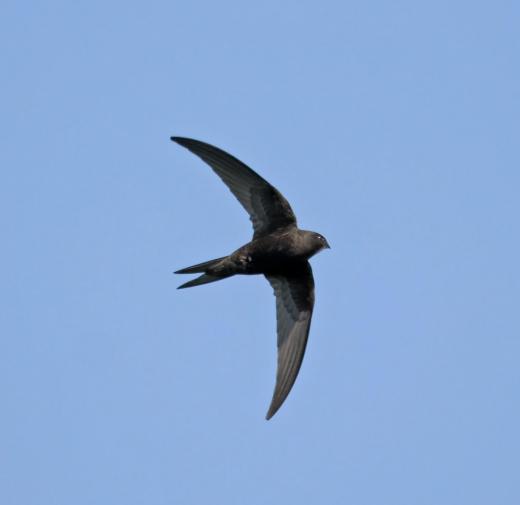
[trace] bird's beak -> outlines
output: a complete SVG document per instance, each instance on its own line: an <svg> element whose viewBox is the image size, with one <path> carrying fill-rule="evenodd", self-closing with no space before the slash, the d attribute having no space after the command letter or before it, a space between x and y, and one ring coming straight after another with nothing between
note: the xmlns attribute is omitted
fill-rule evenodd
<svg viewBox="0 0 520 505"><path fill-rule="evenodd" d="M329 243L327 242L329 241L325 241L325 245L324 247L328 249L331 249L331 247Z"/></svg>

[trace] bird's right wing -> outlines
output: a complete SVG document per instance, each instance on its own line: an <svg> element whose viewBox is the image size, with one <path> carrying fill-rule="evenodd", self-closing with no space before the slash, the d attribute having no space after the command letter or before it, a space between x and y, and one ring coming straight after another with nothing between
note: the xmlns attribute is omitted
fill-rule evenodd
<svg viewBox="0 0 520 505"><path fill-rule="evenodd" d="M304 355L309 332L314 302L314 281L310 264L307 261L288 275L280 276L265 275L273 288L276 299L278 346L278 359L276 383L272 401L265 419L269 419L275 414L287 397L297 377Z"/></svg>
<svg viewBox="0 0 520 505"><path fill-rule="evenodd" d="M288 202L278 190L250 168L236 158L222 150L209 144L196 140L179 137L171 137L171 139L189 150L206 162L224 182L249 214L254 228L254 238L258 238L274 231L296 226L296 218Z"/></svg>

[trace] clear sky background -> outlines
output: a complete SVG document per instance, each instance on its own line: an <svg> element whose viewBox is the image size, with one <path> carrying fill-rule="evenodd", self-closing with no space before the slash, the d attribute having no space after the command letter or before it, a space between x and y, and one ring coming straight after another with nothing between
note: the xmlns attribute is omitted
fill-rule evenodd
<svg viewBox="0 0 520 505"><path fill-rule="evenodd" d="M517 1L345 2L272 1L22 2L9 0L2 3L0 19L1 82L0 157L1 294L0 331L0 503L7 505L166 504L211 504L516 505L520 502L520 267L520 155L520 8ZM224 148L252 166L287 196L303 227L324 233L333 247L313 258L317 300L307 353L297 382L285 405L269 423L264 420L274 385L276 357L275 310L271 288L262 277L237 278L185 291L175 289L186 278L172 275L173 270L226 254L251 239L249 217L207 165L168 139L170 135L194 137Z"/></svg>

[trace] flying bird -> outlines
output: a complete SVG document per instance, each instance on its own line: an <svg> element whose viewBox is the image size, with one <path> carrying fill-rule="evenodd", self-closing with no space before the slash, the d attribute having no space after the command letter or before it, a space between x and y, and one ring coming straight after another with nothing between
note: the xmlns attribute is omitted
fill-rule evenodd
<svg viewBox="0 0 520 505"><path fill-rule="evenodd" d="M289 203L279 191L249 167L228 153L207 143L187 138L171 136L171 140L186 148L206 162L228 187L248 213L252 222L254 232L252 240L227 256L208 261L176 271L176 274L203 274L198 277L181 285L179 289L210 283L239 274L251 275L263 274L272 287L276 298L278 359L275 389L266 419L270 419L279 409L287 397L297 377L304 355L309 332L314 303L314 281L309 258L325 248L330 248L328 242L320 233L298 229L295 215Z"/></svg>

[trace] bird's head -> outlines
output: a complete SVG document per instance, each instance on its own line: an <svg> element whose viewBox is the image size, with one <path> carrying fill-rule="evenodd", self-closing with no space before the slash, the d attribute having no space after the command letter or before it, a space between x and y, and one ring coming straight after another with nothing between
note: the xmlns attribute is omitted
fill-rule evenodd
<svg viewBox="0 0 520 505"><path fill-rule="evenodd" d="M325 237L318 233L316 233L314 234L316 242L320 245L320 249L330 249L330 246L328 242Z"/></svg>
<svg viewBox="0 0 520 505"><path fill-rule="evenodd" d="M321 250L330 248L329 244L325 237L318 233L314 232L305 232L305 241L310 253L309 257L321 251Z"/></svg>

